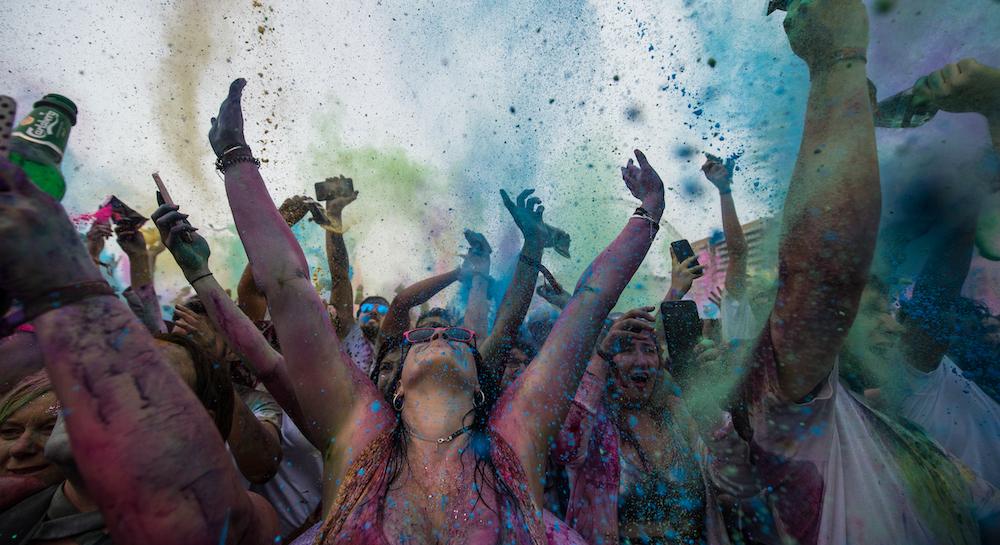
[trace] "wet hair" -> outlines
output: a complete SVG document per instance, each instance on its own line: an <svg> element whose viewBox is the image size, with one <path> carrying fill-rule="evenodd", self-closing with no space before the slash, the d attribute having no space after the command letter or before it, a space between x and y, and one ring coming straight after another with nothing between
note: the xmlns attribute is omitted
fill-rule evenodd
<svg viewBox="0 0 1000 545"><path fill-rule="evenodd" d="M386 307L390 306L390 302L385 298L381 296L368 296L363 299L358 305L358 309L356 313L356 317L359 317L361 313L361 307L367 303L371 303L373 304L380 303L384 303Z"/></svg>
<svg viewBox="0 0 1000 545"><path fill-rule="evenodd" d="M172 333L162 333L155 335L156 339L179 346L184 349L192 360L196 378L192 389L206 410L213 414L216 426L225 441L228 437L231 429L234 408L234 391L232 381L224 366L217 364L204 348L188 337Z"/></svg>
<svg viewBox="0 0 1000 545"><path fill-rule="evenodd" d="M450 313L447 309L439 307L435 307L420 315L416 321L417 325L423 320L431 318L440 318L444 322L450 325L455 323Z"/></svg>
<svg viewBox="0 0 1000 545"><path fill-rule="evenodd" d="M504 499L513 499L517 497L500 476L492 459L491 439L487 427L490 412L497 399L497 386L492 384L496 379L486 370L482 356L475 347L469 346L475 362L477 375L485 400L473 408L474 419L469 432L472 451L476 459L473 480L473 485L477 492L477 501L483 501L482 492L486 487L492 490L498 495L498 505L492 506L484 502L487 508L499 515L499 507L504 503ZM405 430L401 416L397 412L398 424L393 432L392 441L392 450L386 470L388 487L391 487L402 471L404 464L408 464L406 451ZM401 342L402 350L400 363L386 393L390 405L396 410L391 401L397 390L408 353L413 344ZM517 508L517 502L513 501L509 503ZM379 509L384 509L384 503Z"/></svg>

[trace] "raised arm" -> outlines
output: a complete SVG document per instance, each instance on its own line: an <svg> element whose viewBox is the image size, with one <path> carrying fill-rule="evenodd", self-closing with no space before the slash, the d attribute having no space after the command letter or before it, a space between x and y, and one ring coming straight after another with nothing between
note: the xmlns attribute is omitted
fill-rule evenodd
<svg viewBox="0 0 1000 545"><path fill-rule="evenodd" d="M350 277L350 261L343 235L344 230L342 217L343 209L358 197L358 191L350 195L337 197L326 202L326 211L333 224L330 229L325 229L326 251L331 280L331 290L329 302L335 309L337 313L337 319L335 325L338 336L342 340L348 335L355 324L354 301Z"/></svg>
<svg viewBox="0 0 1000 545"><path fill-rule="evenodd" d="M382 339L400 338L405 331L410 327L410 311L422 304L444 289L461 278L461 269L457 268L451 271L430 277L406 287L395 296L381 325L379 336Z"/></svg>
<svg viewBox="0 0 1000 545"><path fill-rule="evenodd" d="M295 396L309 424L301 430L314 445L331 445L330 440L337 436L336 447L353 443L352 438L338 436L352 422L364 417L364 408L380 397L371 381L353 365L341 347L325 305L313 287L305 257L286 222L275 208L243 137L243 121L240 101L245 79L233 81L229 95L220 108L219 118L213 121L210 139L214 150L225 165L225 187L236 225L251 264L255 284L264 291L293 386ZM375 434L377 430L364 426L354 426L354 432Z"/></svg>
<svg viewBox="0 0 1000 545"><path fill-rule="evenodd" d="M744 293L747 274L748 247L744 233L737 214L732 194L732 182L735 160L731 158L724 161L709 154L702 170L708 180L718 189L720 200L724 234L726 243L728 261L725 280L725 286L728 293L734 297L739 297Z"/></svg>
<svg viewBox="0 0 1000 545"><path fill-rule="evenodd" d="M153 261L143 236L137 229L131 229L125 224L115 228L118 244L129 259L131 288L141 302L143 311L142 322L154 333L166 331L158 298L155 290L153 272Z"/></svg>
<svg viewBox="0 0 1000 545"><path fill-rule="evenodd" d="M252 321L261 321L265 319L267 311L267 301L264 293L257 285L254 279L251 265L249 262L244 269L237 287L237 305ZM301 220L308 211L307 198L303 196L298 195L287 198L277 210L289 227L293 226Z"/></svg>
<svg viewBox="0 0 1000 545"><path fill-rule="evenodd" d="M632 194L641 201L643 210L630 218L622 232L593 262L581 278L574 295L558 319L536 358L499 400L494 419L499 431L517 452L528 475L536 499L540 502L542 493L540 484L550 444L554 442L567 414L572 398L587 365L605 318L614 306L651 246L664 209L664 191L662 182L643 154L637 150L638 167L631 160L622 171L625 182Z"/></svg>
<svg viewBox="0 0 1000 545"><path fill-rule="evenodd" d="M63 408L77 466L103 516L115 543L178 544L217 544L223 535L227 544L263 544L273 541L276 521L272 508L256 501L239 485L236 472L211 419L190 389L155 347L151 336L131 312L104 283L60 205L33 186L21 170L0 159L0 278L4 279L0 290L22 302L45 301L47 311L34 321L47 370Z"/></svg>
<svg viewBox="0 0 1000 545"><path fill-rule="evenodd" d="M514 274L498 310L493 329L482 345L481 350L484 362L490 370L490 380L498 384L511 348L530 305L541 259L545 243L546 230L542 218L544 209L539 198L529 196L534 190L521 191L514 203L504 190L500 192L505 206L513 217L524 238L524 243L515 268Z"/></svg>
<svg viewBox="0 0 1000 545"><path fill-rule="evenodd" d="M864 55L868 42L868 23L864 5L858 0L816 0L805 10L797 0L791 4L784 24L793 51L809 65L811 83L802 140L784 206L782 238L779 249L779 289L769 323L777 364L777 376L782 395L790 401L802 400L829 376L837 355L856 314L873 255L880 214L880 189L873 121L865 71Z"/></svg>
<svg viewBox="0 0 1000 545"><path fill-rule="evenodd" d="M469 282L465 313L462 320L462 326L487 336L490 305L489 298L491 255L492 250L487 240L482 234L466 229L464 234L471 247L462 266L463 279Z"/></svg>

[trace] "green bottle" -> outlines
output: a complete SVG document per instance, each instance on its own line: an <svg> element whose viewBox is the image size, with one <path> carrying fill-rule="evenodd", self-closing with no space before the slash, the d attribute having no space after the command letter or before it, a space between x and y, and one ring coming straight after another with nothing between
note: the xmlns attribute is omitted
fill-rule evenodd
<svg viewBox="0 0 1000 545"><path fill-rule="evenodd" d="M61 172L60 166L72 126L76 124L77 107L69 98L56 94L48 94L33 105L33 111L13 130L10 146L10 161L22 167L29 179L47 193L58 200L62 199L66 191L65 181Z"/></svg>

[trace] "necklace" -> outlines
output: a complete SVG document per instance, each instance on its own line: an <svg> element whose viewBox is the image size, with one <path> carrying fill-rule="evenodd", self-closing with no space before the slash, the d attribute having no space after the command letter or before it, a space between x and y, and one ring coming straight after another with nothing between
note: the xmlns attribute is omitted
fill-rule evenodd
<svg viewBox="0 0 1000 545"><path fill-rule="evenodd" d="M448 443L466 433L472 429L472 425L467 425L446 436L442 437L436 439L422 436L408 427L404 427L404 431L415 438L423 441L441 444Z"/></svg>

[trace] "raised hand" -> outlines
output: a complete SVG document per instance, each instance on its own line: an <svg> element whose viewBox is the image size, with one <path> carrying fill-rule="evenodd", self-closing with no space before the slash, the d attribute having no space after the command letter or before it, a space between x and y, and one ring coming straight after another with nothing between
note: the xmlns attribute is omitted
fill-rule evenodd
<svg viewBox="0 0 1000 545"><path fill-rule="evenodd" d="M21 169L0 157L0 280L0 300L14 298L23 302L29 301L51 290L81 283L103 281L99 272L62 207L53 199L35 186Z"/></svg>
<svg viewBox="0 0 1000 545"><path fill-rule="evenodd" d="M516 197L516 202L512 201L506 192L501 188L500 193L504 204L522 233L525 240L544 244L549 236L548 228L543 222L544 207L539 198L531 196L535 189L525 189Z"/></svg>
<svg viewBox="0 0 1000 545"><path fill-rule="evenodd" d="M630 310L615 321L602 341L598 352L602 357L609 358L621 351L634 338L651 338L656 334L654 329L656 320L650 313L656 310L651 305Z"/></svg>
<svg viewBox="0 0 1000 545"><path fill-rule="evenodd" d="M631 193L642 202L642 207L658 221L662 216L664 208L664 188L662 180L650 164L643 153L638 150L634 150L637 164L633 163L633 159L629 159L627 165L621 169L623 179Z"/></svg>
<svg viewBox="0 0 1000 545"><path fill-rule="evenodd" d="M100 255L104 248L106 239L112 236L112 231L110 219L96 219L87 233L86 238L88 252L94 262L99 262Z"/></svg>
<svg viewBox="0 0 1000 545"><path fill-rule="evenodd" d="M735 159L729 158L725 160L710 154L706 154L706 160L701 169L707 179L721 192L728 191L731 187L735 165Z"/></svg>
<svg viewBox="0 0 1000 545"><path fill-rule="evenodd" d="M244 132L244 123L241 105L242 92L246 84L246 79L240 78L232 82L227 98L221 103L218 116L211 119L211 128L209 134L209 140L217 157L221 157L225 152L237 147L247 147Z"/></svg>
<svg viewBox="0 0 1000 545"><path fill-rule="evenodd" d="M279 208L279 212L286 223L290 226L297 224L309 211L309 204L311 201L308 197L301 195L296 195L286 199Z"/></svg>
<svg viewBox="0 0 1000 545"><path fill-rule="evenodd" d="M163 204L153 213L151 217L158 229L163 243L171 253L188 281L191 282L211 274L208 263L210 252L210 248L206 240L195 232L198 231L187 220L187 215L180 213L177 205ZM184 233L188 233L189 242L185 241Z"/></svg>
<svg viewBox="0 0 1000 545"><path fill-rule="evenodd" d="M116 240L123 251L131 259L138 257L146 258L147 254L147 246L144 238L138 229L127 224L118 224L115 229Z"/></svg>
<svg viewBox="0 0 1000 545"><path fill-rule="evenodd" d="M792 51L806 62L812 71L821 71L835 64L838 58L857 57L864 54L868 45L868 19L866 9L861 0L790 0L784 22L784 26Z"/></svg>
<svg viewBox="0 0 1000 545"><path fill-rule="evenodd" d="M678 299L683 297L691 288L694 280L703 276L704 265L693 265L698 256L692 256L686 259L679 263L672 248L670 250L672 264L671 279L671 294L676 294Z"/></svg>
<svg viewBox="0 0 1000 545"><path fill-rule="evenodd" d="M474 275L479 275L488 276L490 268L490 255L492 250L488 242L482 234L466 229L464 232L465 238L470 245L470 249L461 267L461 275L463 279L467 280L471 279Z"/></svg>
<svg viewBox="0 0 1000 545"><path fill-rule="evenodd" d="M560 309L564 308L569 301L571 295L560 287L561 288L557 290L547 282L540 285L536 288L536 293L541 297L554 306Z"/></svg>
<svg viewBox="0 0 1000 545"><path fill-rule="evenodd" d="M1000 69L984 65L973 59L964 59L956 63L950 64L918 80L914 86L914 100L917 105L929 103L947 112L973 112L980 113L991 119L1000 119Z"/></svg>

